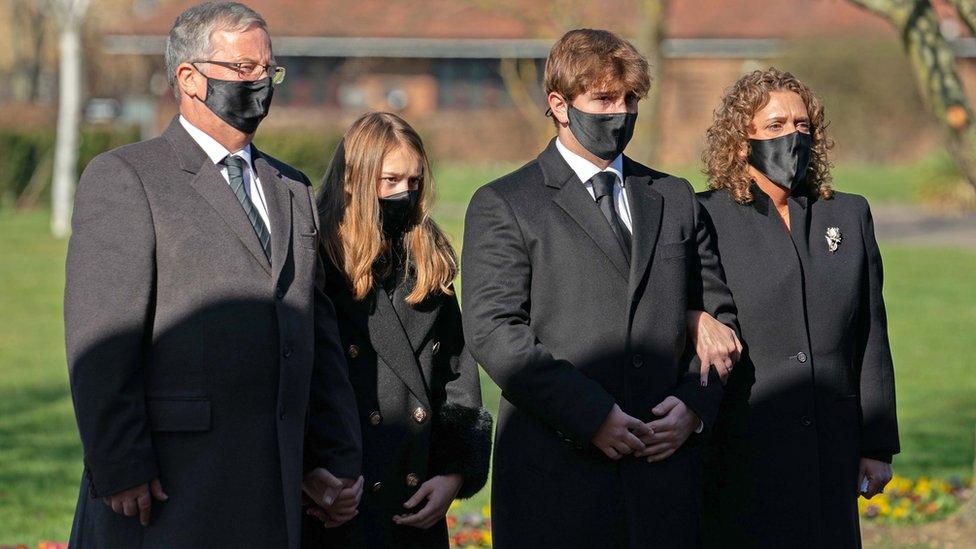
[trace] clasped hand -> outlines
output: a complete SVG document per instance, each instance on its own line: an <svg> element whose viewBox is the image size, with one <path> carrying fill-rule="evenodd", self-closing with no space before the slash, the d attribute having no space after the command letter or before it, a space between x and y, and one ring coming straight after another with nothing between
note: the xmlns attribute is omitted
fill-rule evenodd
<svg viewBox="0 0 976 549"><path fill-rule="evenodd" d="M618 460L627 455L646 458L648 462L661 461L671 456L688 438L695 430L700 422L699 417L677 397L669 396L651 410L659 419L646 423L623 412L616 403L591 442L611 459Z"/></svg>
<svg viewBox="0 0 976 549"><path fill-rule="evenodd" d="M354 518L358 513L358 507L363 491L364 480L362 476L357 479L345 479L336 477L324 468L316 468L305 475L302 486L304 494L316 505L308 508L306 513L317 518L328 528L339 526Z"/></svg>

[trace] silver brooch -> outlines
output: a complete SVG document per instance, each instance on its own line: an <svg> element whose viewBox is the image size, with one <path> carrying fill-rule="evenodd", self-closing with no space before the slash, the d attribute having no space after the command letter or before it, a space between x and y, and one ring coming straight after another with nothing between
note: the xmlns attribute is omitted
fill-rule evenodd
<svg viewBox="0 0 976 549"><path fill-rule="evenodd" d="M829 227L826 231L825 237L827 241L828 251L831 252L835 252L837 249L839 244L842 240L842 236L839 228L835 227Z"/></svg>

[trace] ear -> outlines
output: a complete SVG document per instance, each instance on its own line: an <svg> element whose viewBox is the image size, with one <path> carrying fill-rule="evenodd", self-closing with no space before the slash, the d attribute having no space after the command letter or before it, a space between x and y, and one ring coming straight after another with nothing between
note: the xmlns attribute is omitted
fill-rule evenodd
<svg viewBox="0 0 976 549"><path fill-rule="evenodd" d="M554 119L564 126L569 124L567 111L569 103L563 96L556 92L550 92L547 97L548 105Z"/></svg>
<svg viewBox="0 0 976 549"><path fill-rule="evenodd" d="M185 95L189 97L195 97L202 100L206 99L206 81L204 76L189 63L182 63L177 67L175 77L175 84L181 91Z"/></svg>

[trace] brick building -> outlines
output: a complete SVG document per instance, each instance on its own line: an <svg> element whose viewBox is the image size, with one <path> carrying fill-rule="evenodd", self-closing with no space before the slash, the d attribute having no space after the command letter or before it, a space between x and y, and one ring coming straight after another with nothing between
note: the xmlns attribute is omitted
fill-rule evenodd
<svg viewBox="0 0 976 549"><path fill-rule="evenodd" d="M535 152L546 131L541 92L530 85L529 98L516 105L502 65L519 59L523 69L535 69L537 80L551 43L567 29L584 26L610 29L639 43L647 23L638 1L514 0L251 0L247 2L268 20L278 61L288 69L287 81L278 91L267 127L301 127L336 133L364 110L379 109L400 112L420 129L439 158L523 160ZM657 126L668 129L666 135L658 135L658 158L669 165L693 163L699 154L702 135L723 88L746 70L784 61L784 53L794 43L828 44L873 38L897 47L897 38L885 21L842 0L670 0L665 19L664 61L658 83L661 101ZM185 0L157 0L121 24L108 30L103 40L105 52L136 72L126 85L93 86L94 95L146 102L150 97L160 124L175 112L175 105L166 87L161 55L166 35L175 17L192 2ZM914 151L934 142L936 131L923 127L907 149ZM960 55L971 55L972 44L961 38L956 44ZM966 80L976 79L968 59L961 69ZM954 20L948 20L944 33L961 35ZM939 11L950 14L940 2Z"/></svg>

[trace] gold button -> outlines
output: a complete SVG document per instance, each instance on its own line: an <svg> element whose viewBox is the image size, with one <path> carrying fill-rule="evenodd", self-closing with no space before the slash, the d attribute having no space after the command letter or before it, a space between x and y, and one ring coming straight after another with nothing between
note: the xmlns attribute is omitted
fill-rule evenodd
<svg viewBox="0 0 976 549"><path fill-rule="evenodd" d="M413 412L413 417L415 421L419 424L424 423L427 418L427 414L426 410L422 407L417 407Z"/></svg>
<svg viewBox="0 0 976 549"><path fill-rule="evenodd" d="M376 426L381 424L383 419L381 413L378 411L373 411L369 416L369 421L371 425Z"/></svg>
<svg viewBox="0 0 976 549"><path fill-rule="evenodd" d="M441 344L439 341L434 341L432 347L432 354L436 354L440 351Z"/></svg>
<svg viewBox="0 0 976 549"><path fill-rule="evenodd" d="M409 473L406 478L406 482L407 486L412 487L417 487L420 483L419 476L413 473Z"/></svg>
<svg viewBox="0 0 976 549"><path fill-rule="evenodd" d="M382 488L382 484L381 482L377 482L373 484L371 488L372 492L379 492Z"/></svg>
<svg viewBox="0 0 976 549"><path fill-rule="evenodd" d="M360 353L360 350L358 346L354 345L350 345L347 350L347 354L349 357L354 359L358 357Z"/></svg>

